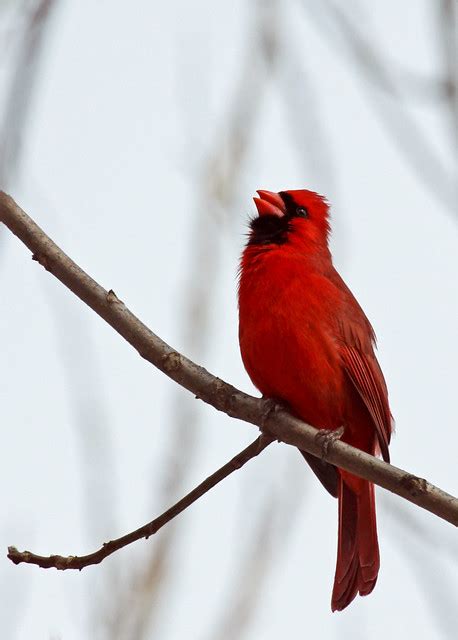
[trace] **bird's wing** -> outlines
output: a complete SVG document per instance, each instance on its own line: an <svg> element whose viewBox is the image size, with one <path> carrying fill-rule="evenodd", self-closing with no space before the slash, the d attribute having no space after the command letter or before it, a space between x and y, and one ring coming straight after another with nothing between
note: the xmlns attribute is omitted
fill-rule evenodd
<svg viewBox="0 0 458 640"><path fill-rule="evenodd" d="M389 408L387 390L383 374L373 353L366 353L355 347L344 343L341 347L341 352L346 372L366 406L373 420L382 457L386 462L390 461L388 446L390 441L392 428L392 417Z"/></svg>
<svg viewBox="0 0 458 640"><path fill-rule="evenodd" d="M338 287L342 294L343 309L337 320L337 329L340 336L340 345L341 355L346 372L368 410L373 421L381 453L384 460L389 463L390 458L388 448L393 427L393 420L389 406L387 388L383 374L374 353L374 346L376 341L375 334L371 325L359 304L339 274L334 269L330 275L330 280Z"/></svg>

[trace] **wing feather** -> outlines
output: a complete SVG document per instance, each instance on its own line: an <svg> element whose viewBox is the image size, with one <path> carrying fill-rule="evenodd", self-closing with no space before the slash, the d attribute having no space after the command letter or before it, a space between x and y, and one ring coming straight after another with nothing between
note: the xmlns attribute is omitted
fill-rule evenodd
<svg viewBox="0 0 458 640"><path fill-rule="evenodd" d="M346 371L348 375L366 406L373 420L382 457L386 462L390 461L388 446L390 442L392 429L392 418L389 407L386 385L380 368L374 355L363 353L356 347L344 344L340 347Z"/></svg>

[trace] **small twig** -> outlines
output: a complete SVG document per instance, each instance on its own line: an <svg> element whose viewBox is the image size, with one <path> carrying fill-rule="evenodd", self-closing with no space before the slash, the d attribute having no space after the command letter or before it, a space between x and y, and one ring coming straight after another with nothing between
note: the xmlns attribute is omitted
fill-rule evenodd
<svg viewBox="0 0 458 640"><path fill-rule="evenodd" d="M392 492L429 511L458 527L458 500L425 480L376 458L339 440L334 442L324 453L317 437L320 431L301 421L282 409L271 411L271 401L250 396L221 380L173 349L156 335L128 310L112 291L107 291L91 278L57 246L15 202L12 198L0 191L0 219L32 252L35 259L90 307L121 335L146 359L176 382L207 403L230 416L255 425L281 441L308 452Z"/></svg>
<svg viewBox="0 0 458 640"><path fill-rule="evenodd" d="M33 564L45 569L54 568L61 570L73 569L80 570L88 566L100 563L108 556L120 549L143 538L147 539L223 480L259 454L274 441L274 438L263 434L223 466L211 475L185 496L159 516L147 524L121 537L103 544L101 548L90 554L83 556L63 556L57 555L41 556L28 551L19 552L14 546L9 546L7 556L15 565L23 563Z"/></svg>

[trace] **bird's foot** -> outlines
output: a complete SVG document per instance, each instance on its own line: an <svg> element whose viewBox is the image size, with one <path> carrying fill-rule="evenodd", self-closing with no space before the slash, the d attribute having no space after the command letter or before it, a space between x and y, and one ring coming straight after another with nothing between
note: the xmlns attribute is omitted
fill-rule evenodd
<svg viewBox="0 0 458 640"><path fill-rule="evenodd" d="M335 441L340 440L344 433L345 429L342 425L340 428L334 429L320 429L318 433L315 437L315 441L320 445L321 449L321 459L325 460L332 445Z"/></svg>
<svg viewBox="0 0 458 640"><path fill-rule="evenodd" d="M264 404L264 408L261 420L261 424L260 429L263 434L267 437L271 437L266 426L267 421L274 415L280 411L289 411L285 403L275 399L263 396Z"/></svg>

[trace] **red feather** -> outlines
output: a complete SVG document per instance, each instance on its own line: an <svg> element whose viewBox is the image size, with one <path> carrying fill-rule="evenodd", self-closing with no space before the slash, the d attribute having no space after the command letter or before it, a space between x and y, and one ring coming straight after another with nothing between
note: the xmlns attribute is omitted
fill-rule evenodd
<svg viewBox="0 0 458 640"><path fill-rule="evenodd" d="M380 451L385 459L389 459L388 447L392 428L386 385L374 353L375 336L370 324L353 295L333 267L328 245L329 224L327 203L322 197L310 191L302 190L277 193L261 191L255 202L260 216L252 220L249 240L242 256L239 287L239 335L242 358L251 379L263 395L281 400L300 418L318 428L335 429L344 426L343 440L371 454ZM379 569L379 555L376 526L374 487L367 481L316 460L310 465L330 493L339 498L339 525L337 565L331 606L333 610L344 609L358 594L366 595L374 589Z"/></svg>
<svg viewBox="0 0 458 640"><path fill-rule="evenodd" d="M367 408L373 420L380 449L383 458L386 462L390 462L390 457L388 447L391 439L392 421L388 403L386 385L379 366L374 356L364 354L354 347L343 345L342 350L342 355L346 370Z"/></svg>

